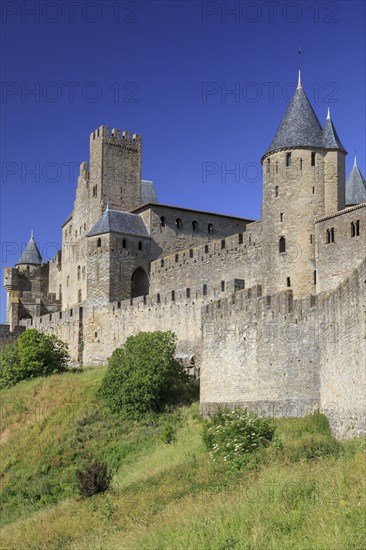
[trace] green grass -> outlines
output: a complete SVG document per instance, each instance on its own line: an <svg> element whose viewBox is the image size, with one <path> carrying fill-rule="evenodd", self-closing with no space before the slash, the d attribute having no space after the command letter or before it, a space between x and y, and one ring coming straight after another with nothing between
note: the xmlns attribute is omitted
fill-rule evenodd
<svg viewBox="0 0 366 550"><path fill-rule="evenodd" d="M331 436L325 416L315 415L302 419L277 420L276 443L255 457L245 471L230 471L225 463L211 462L202 442L202 424L197 403L142 423L127 422L109 415L100 405L95 395L106 370L101 367L19 383L15 388L0 391L3 408L1 425L2 527L0 534L1 547L12 549L169 549L173 548L210 549L278 549L323 550L364 549L366 536L365 515L366 476L365 439L338 442ZM105 460L114 473L110 492L81 501L76 494L75 470L90 457ZM167 425L175 434L174 442L168 444L163 441Z"/></svg>

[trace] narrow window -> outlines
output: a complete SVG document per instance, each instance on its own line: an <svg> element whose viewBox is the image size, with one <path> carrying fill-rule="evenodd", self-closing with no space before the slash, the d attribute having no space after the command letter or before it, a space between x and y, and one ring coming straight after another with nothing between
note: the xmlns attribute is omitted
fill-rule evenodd
<svg viewBox="0 0 366 550"><path fill-rule="evenodd" d="M69 286L69 279L70 279L68 275L66 281L67 286Z"/></svg>
<svg viewBox="0 0 366 550"><path fill-rule="evenodd" d="M75 230L75 237L77 237L77 230Z"/></svg>
<svg viewBox="0 0 366 550"><path fill-rule="evenodd" d="M285 237L281 237L279 240L279 253L285 253L286 249L286 242Z"/></svg>
<svg viewBox="0 0 366 550"><path fill-rule="evenodd" d="M207 294L207 284L204 284L203 287L203 295L206 296Z"/></svg>
<svg viewBox="0 0 366 550"><path fill-rule="evenodd" d="M351 237L355 237L356 233L356 229L355 224L354 222L351 222Z"/></svg>
<svg viewBox="0 0 366 550"><path fill-rule="evenodd" d="M59 299L61 302L62 294L62 286L60 283L59 288Z"/></svg>
<svg viewBox="0 0 366 550"><path fill-rule="evenodd" d="M173 289L171 292L171 297L172 301L175 301L175 292Z"/></svg>
<svg viewBox="0 0 366 550"><path fill-rule="evenodd" d="M80 280L81 270L80 264L77 269L77 279Z"/></svg>
<svg viewBox="0 0 366 550"><path fill-rule="evenodd" d="M317 279L317 273L315 270L313 273L313 284L316 285Z"/></svg>
<svg viewBox="0 0 366 550"><path fill-rule="evenodd" d="M281 213L280 214L280 222L283 222L283 215L285 214Z"/></svg>
<svg viewBox="0 0 366 550"><path fill-rule="evenodd" d="M86 223L84 223L84 231L86 231Z"/></svg>
<svg viewBox="0 0 366 550"><path fill-rule="evenodd" d="M205 245L205 250L204 248L206 255L208 253L209 249L208 245Z"/></svg>
<svg viewBox="0 0 366 550"><path fill-rule="evenodd" d="M190 298L190 288L186 288L186 298Z"/></svg>
<svg viewBox="0 0 366 550"><path fill-rule="evenodd" d="M312 190L312 194L315 194L315 187L313 187Z"/></svg>
<svg viewBox="0 0 366 550"><path fill-rule="evenodd" d="M221 281L221 291L224 292L225 290L225 281Z"/></svg>
<svg viewBox="0 0 366 550"><path fill-rule="evenodd" d="M140 250L141 252L142 248L142 243L140 240L138 243L138 250Z"/></svg>
<svg viewBox="0 0 366 550"><path fill-rule="evenodd" d="M286 167L290 167L291 165L291 153L287 153L286 156Z"/></svg>
<svg viewBox="0 0 366 550"><path fill-rule="evenodd" d="M238 244L242 244L243 242L243 234L241 233L239 233L238 240Z"/></svg>
<svg viewBox="0 0 366 550"><path fill-rule="evenodd" d="M125 248L126 248L127 244L127 243L126 239L123 239L122 242L122 247Z"/></svg>
<svg viewBox="0 0 366 550"><path fill-rule="evenodd" d="M182 227L182 220L179 218L177 218L176 221L176 226L179 231Z"/></svg>
<svg viewBox="0 0 366 550"><path fill-rule="evenodd" d="M69 313L70 317L74 316L73 315L73 311L71 308Z"/></svg>
<svg viewBox="0 0 366 550"><path fill-rule="evenodd" d="M193 232L196 232L197 228L197 223L198 222L194 221L192 223L192 228Z"/></svg>
<svg viewBox="0 0 366 550"><path fill-rule="evenodd" d="M121 303L119 300L117 303L117 308L120 309L121 307Z"/></svg>
<svg viewBox="0 0 366 550"><path fill-rule="evenodd" d="M166 223L165 216L161 216L160 221L160 223L161 227L165 227Z"/></svg>
<svg viewBox="0 0 366 550"><path fill-rule="evenodd" d="M270 173L270 159L267 159L266 169L267 173Z"/></svg>
<svg viewBox="0 0 366 550"><path fill-rule="evenodd" d="M193 258L193 249L190 249L189 252L189 257L192 258Z"/></svg>
<svg viewBox="0 0 366 550"><path fill-rule="evenodd" d="M310 243L313 244L313 236L311 233L310 238Z"/></svg>
<svg viewBox="0 0 366 550"><path fill-rule="evenodd" d="M208 234L212 234L213 232L213 224L211 223L209 224L208 225Z"/></svg>
<svg viewBox="0 0 366 550"><path fill-rule="evenodd" d="M358 219L356 222L356 236L359 236L360 234L360 222Z"/></svg>
<svg viewBox="0 0 366 550"><path fill-rule="evenodd" d="M313 168L316 164L316 154L317 153L313 152L311 154L311 165Z"/></svg>
<svg viewBox="0 0 366 550"><path fill-rule="evenodd" d="M98 238L97 241L97 247L100 248L101 246L101 238Z"/></svg>
<svg viewBox="0 0 366 550"><path fill-rule="evenodd" d="M59 315L59 319L62 319L62 313L60 310Z"/></svg>
<svg viewBox="0 0 366 550"><path fill-rule="evenodd" d="M161 267L164 267L164 259L161 259Z"/></svg>
<svg viewBox="0 0 366 550"><path fill-rule="evenodd" d="M225 239L222 239L221 242L221 249L224 249L226 245L225 243Z"/></svg>
<svg viewBox="0 0 366 550"><path fill-rule="evenodd" d="M276 174L278 174L278 161L276 161Z"/></svg>
<svg viewBox="0 0 366 550"><path fill-rule="evenodd" d="M82 293L81 289L79 289L78 294L78 302L80 303L82 300Z"/></svg>
<svg viewBox="0 0 366 550"><path fill-rule="evenodd" d="M331 228L330 233L330 242L334 243L334 235L335 233L334 228Z"/></svg>
<svg viewBox="0 0 366 550"><path fill-rule="evenodd" d="M328 228L326 231L326 244L329 244L330 242L330 231Z"/></svg>
<svg viewBox="0 0 366 550"><path fill-rule="evenodd" d="M275 186L275 196L278 197L279 195L279 187L277 186Z"/></svg>
<svg viewBox="0 0 366 550"><path fill-rule="evenodd" d="M302 166L303 162L302 163L302 158L300 158L300 170L302 170Z"/></svg>
<svg viewBox="0 0 366 550"><path fill-rule="evenodd" d="M291 287L291 282L290 277L287 277L287 287Z"/></svg>
<svg viewBox="0 0 366 550"><path fill-rule="evenodd" d="M160 293L157 293L156 297L157 303L160 303Z"/></svg>
<svg viewBox="0 0 366 550"><path fill-rule="evenodd" d="M177 263L179 260L179 255L177 254L175 254L175 262Z"/></svg>

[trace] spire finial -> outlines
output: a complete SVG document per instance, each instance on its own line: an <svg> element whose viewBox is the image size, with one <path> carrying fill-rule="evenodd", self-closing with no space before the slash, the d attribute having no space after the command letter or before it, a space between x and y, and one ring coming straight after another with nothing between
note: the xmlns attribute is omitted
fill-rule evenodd
<svg viewBox="0 0 366 550"><path fill-rule="evenodd" d="M330 119L330 109L328 106L327 115L327 119Z"/></svg>
<svg viewBox="0 0 366 550"><path fill-rule="evenodd" d="M301 71L299 68L298 75L298 83L297 88L301 88L302 87L301 80Z"/></svg>
<svg viewBox="0 0 366 550"><path fill-rule="evenodd" d="M302 87L301 82L301 55L302 53L301 46L300 46L298 51L299 59L298 80L298 83L297 88L301 88Z"/></svg>
<svg viewBox="0 0 366 550"><path fill-rule="evenodd" d="M354 166L357 166L357 161L356 152L356 148L354 151Z"/></svg>
<svg viewBox="0 0 366 550"><path fill-rule="evenodd" d="M32 228L31 233L31 239L34 239L34 232Z"/></svg>
<svg viewBox="0 0 366 550"><path fill-rule="evenodd" d="M109 209L109 202L107 202L106 207L106 211L110 210Z"/></svg>

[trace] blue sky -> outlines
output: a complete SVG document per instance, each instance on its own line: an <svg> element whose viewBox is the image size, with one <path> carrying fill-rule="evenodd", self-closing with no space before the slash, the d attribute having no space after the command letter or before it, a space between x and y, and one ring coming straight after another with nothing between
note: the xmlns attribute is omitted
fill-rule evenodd
<svg viewBox="0 0 366 550"><path fill-rule="evenodd" d="M32 229L45 259L49 259L61 237L60 226L72 210L79 163L88 159L89 133L102 124L143 135L143 178L154 180L160 202L256 219L260 217L261 197L260 158L270 143L294 90L299 62L298 50L301 45L302 84L321 122L325 121L328 105L340 138L348 151L347 175L351 169L355 148L361 172L365 173L365 3L361 1L333 2L266 2L134 1L120 2L79 0L75 2L2 2L2 34L1 217L2 267L14 264ZM1 319L5 317L5 293L2 289Z"/></svg>

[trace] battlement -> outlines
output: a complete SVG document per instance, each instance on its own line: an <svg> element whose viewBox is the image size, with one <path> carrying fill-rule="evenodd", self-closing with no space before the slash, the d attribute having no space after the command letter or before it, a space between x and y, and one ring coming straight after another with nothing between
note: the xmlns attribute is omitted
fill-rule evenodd
<svg viewBox="0 0 366 550"><path fill-rule="evenodd" d="M90 140L91 142L99 138L107 138L112 141L116 141L124 142L137 145L141 143L143 137L139 134L132 134L128 131L124 131L121 133L120 129L114 128L110 130L108 126L102 125L90 134Z"/></svg>

